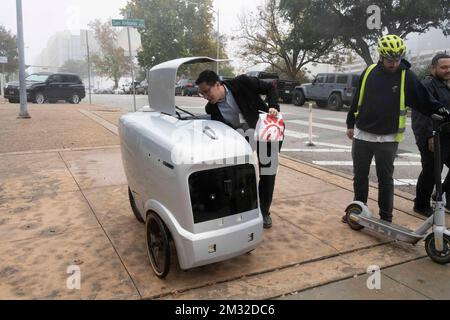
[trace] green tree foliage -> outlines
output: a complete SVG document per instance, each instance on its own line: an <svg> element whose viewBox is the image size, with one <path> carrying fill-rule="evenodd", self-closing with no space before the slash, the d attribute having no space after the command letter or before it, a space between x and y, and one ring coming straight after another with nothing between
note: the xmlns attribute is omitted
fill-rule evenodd
<svg viewBox="0 0 450 320"><path fill-rule="evenodd" d="M333 50L336 44L332 35L317 27L316 17L310 14L308 5L308 1L304 1L305 6L298 13L296 19L290 19L286 12L279 7L280 0L268 0L264 6L258 8L257 14L251 14L241 17L241 26L242 34L239 36L243 44L240 54L243 58L255 64L263 63L268 64L275 70L291 79L301 78L300 71L306 64L315 62L320 63L338 63L339 57Z"/></svg>
<svg viewBox="0 0 450 320"><path fill-rule="evenodd" d="M216 36L212 0L130 0L123 10L129 17L145 19L145 27L138 29L141 35L142 49L138 54L138 60L141 67L149 69L153 66L166 61L182 57L203 56L216 57ZM205 66L199 65L194 65L179 71L193 78ZM221 60L227 58L225 51L226 43L225 38L221 36L220 55ZM231 68L228 63L221 63L221 68L229 73Z"/></svg>
<svg viewBox="0 0 450 320"><path fill-rule="evenodd" d="M289 21L295 21L303 16L305 9L308 9L310 15L316 17L316 28L323 34L334 34L335 38L345 47L352 50L365 60L367 64L373 63L372 50L378 38L385 34L396 34L405 39L410 33L423 33L432 28L438 28L443 30L444 34L448 34L450 30L449 19L450 0L363 0L359 1L341 0L336 1L324 0L280 0L280 7L284 10ZM367 12L371 5L376 5L380 10L381 28L370 29L367 22L373 18L373 12Z"/></svg>
<svg viewBox="0 0 450 320"><path fill-rule="evenodd" d="M125 50L117 45L117 33L112 27L110 22L102 23L98 19L88 25L94 29L95 36L100 46L100 52L92 53L91 60L98 75L104 76L114 81L114 89L118 88L118 84L121 77L129 72L131 68L131 63L129 57L125 56Z"/></svg>
<svg viewBox="0 0 450 320"><path fill-rule="evenodd" d="M14 35L4 27L0 25L0 56L6 56L8 59L8 63L4 67L6 73L15 73L18 69L18 53L16 43L16 36Z"/></svg>
<svg viewBox="0 0 450 320"><path fill-rule="evenodd" d="M64 63L59 69L60 72L65 72L78 74L81 78L85 78L88 77L88 68L87 61L83 60L72 60L72 59L64 62Z"/></svg>

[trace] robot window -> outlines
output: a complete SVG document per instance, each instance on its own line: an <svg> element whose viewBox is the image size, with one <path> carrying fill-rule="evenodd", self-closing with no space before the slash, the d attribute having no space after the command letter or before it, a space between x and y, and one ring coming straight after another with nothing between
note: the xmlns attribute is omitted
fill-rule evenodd
<svg viewBox="0 0 450 320"><path fill-rule="evenodd" d="M254 165L245 164L243 165L235 166L196 172L189 177L189 185L191 201L194 219L194 224L217 219L257 209L257 193L255 171Z"/></svg>

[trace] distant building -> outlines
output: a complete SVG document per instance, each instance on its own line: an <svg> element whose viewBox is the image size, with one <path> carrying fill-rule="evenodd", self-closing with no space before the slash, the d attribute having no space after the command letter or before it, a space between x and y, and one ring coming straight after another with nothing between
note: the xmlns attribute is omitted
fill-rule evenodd
<svg viewBox="0 0 450 320"><path fill-rule="evenodd" d="M55 34L48 40L46 48L43 50L34 63L33 72L44 71L57 71L67 60L85 60L87 55L87 43L89 43L90 52L98 52L100 48L92 30L80 30L80 34L73 34L69 31L59 32ZM141 45L140 35L136 29L130 27L130 35L132 56L136 57L138 51ZM118 37L117 44L125 50L127 57L129 51L127 29L121 27L118 31ZM86 31L88 36L86 42Z"/></svg>
<svg viewBox="0 0 450 320"><path fill-rule="evenodd" d="M34 63L37 67L34 69L41 69L36 71L40 71L44 70L49 71L55 71L60 67L68 60L83 60L86 55L86 47L82 45L82 35L74 35L67 31L55 33L48 41L46 48L41 53ZM85 39L85 34L83 34L83 35Z"/></svg>

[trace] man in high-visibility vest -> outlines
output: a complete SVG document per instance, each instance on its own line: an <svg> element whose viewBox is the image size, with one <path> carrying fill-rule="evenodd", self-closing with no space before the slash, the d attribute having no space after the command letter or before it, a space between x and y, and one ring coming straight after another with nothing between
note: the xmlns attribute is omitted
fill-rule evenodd
<svg viewBox="0 0 450 320"><path fill-rule="evenodd" d="M394 162L399 143L403 140L406 127L406 107L410 107L428 116L435 112L448 117L449 112L444 105L432 98L426 89L410 69L411 65L405 60L406 48L404 41L396 35L386 35L378 40L379 62L368 67L361 75L360 82L347 118L347 137L353 140L352 152L354 173L354 200L363 202L367 204L369 187L369 173L372 160L375 156L376 171L378 179L378 197L379 213L382 220L392 222L394 191L393 175L394 171ZM345 217L342 222L346 222Z"/></svg>

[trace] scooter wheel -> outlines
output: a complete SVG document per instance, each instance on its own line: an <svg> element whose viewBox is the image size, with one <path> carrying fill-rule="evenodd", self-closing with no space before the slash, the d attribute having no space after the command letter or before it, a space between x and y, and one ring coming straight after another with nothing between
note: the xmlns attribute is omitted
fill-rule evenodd
<svg viewBox="0 0 450 320"><path fill-rule="evenodd" d="M442 251L438 251L435 246L435 240L434 233L430 233L427 237L425 241L425 248L428 255L433 261L439 264L446 264L450 262L450 237L444 233L443 238L444 250Z"/></svg>
<svg viewBox="0 0 450 320"><path fill-rule="evenodd" d="M166 226L159 216L156 213L152 212L148 214L146 221L146 234L147 250L151 265L154 272L159 278L165 278L169 271L170 267L170 252L169 233Z"/></svg>
<svg viewBox="0 0 450 320"><path fill-rule="evenodd" d="M350 227L352 229L358 231L364 228L364 226L362 226L356 222L353 221L350 216L351 214L355 215L359 215L362 213L362 209L359 205L355 204L353 204L348 207L346 211L346 217L347 223Z"/></svg>

